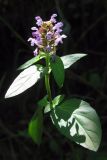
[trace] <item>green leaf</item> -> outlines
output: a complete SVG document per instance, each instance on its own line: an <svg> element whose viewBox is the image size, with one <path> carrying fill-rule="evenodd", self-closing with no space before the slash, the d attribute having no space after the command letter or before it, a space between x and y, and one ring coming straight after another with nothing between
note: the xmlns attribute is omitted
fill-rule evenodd
<svg viewBox="0 0 107 160"><path fill-rule="evenodd" d="M39 110L37 114L35 115L34 116L30 122L28 127L28 131L29 135L33 140L33 141L39 145L40 145L42 137L43 125L43 115L42 110Z"/></svg>
<svg viewBox="0 0 107 160"><path fill-rule="evenodd" d="M52 70L53 75L55 80L59 87L62 87L63 86L65 74L64 73L64 66L62 61L60 57L56 56L56 57L55 61L52 61L51 59L50 63Z"/></svg>
<svg viewBox="0 0 107 160"><path fill-rule="evenodd" d="M47 99L48 98L47 94L46 96L42 98L42 99L38 101L38 105L41 107L43 107L47 105L49 103Z"/></svg>
<svg viewBox="0 0 107 160"><path fill-rule="evenodd" d="M61 103L64 99L64 95L60 95L56 96L53 100L53 105L56 106Z"/></svg>
<svg viewBox="0 0 107 160"><path fill-rule="evenodd" d="M64 97L64 95L59 95L55 97L52 102L53 104L53 108L54 108L63 101ZM47 105L45 102L45 104L44 107L45 105L44 113L47 113L51 111L50 103L48 101Z"/></svg>
<svg viewBox="0 0 107 160"><path fill-rule="evenodd" d="M6 93L5 98L9 98L17 95L23 92L32 86L40 79L42 75L44 70L42 66L40 65L35 65L31 66L20 73L18 76L13 82Z"/></svg>
<svg viewBox="0 0 107 160"><path fill-rule="evenodd" d="M72 54L64 56L61 57L62 60L64 65L64 69L66 69L70 67L72 65L77 61L83 57L87 55L88 54L74 53L76 54Z"/></svg>
<svg viewBox="0 0 107 160"><path fill-rule="evenodd" d="M101 133L101 127L100 122L98 116L96 112L87 102L76 99L72 98L74 99L67 100L62 103L54 108L51 112L50 116L51 116L52 121L59 131L68 138L74 141L78 144L88 149L95 151L97 151L100 144L102 131Z"/></svg>
<svg viewBox="0 0 107 160"><path fill-rule="evenodd" d="M35 57L26 62L17 69L20 70L27 68L33 64L37 62L43 58L45 57L45 53L44 52L40 52L39 55L38 55Z"/></svg>

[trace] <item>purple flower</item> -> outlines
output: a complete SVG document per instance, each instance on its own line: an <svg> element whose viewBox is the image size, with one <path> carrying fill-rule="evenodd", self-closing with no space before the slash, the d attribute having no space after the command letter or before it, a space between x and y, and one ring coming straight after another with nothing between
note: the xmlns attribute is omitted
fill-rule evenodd
<svg viewBox="0 0 107 160"><path fill-rule="evenodd" d="M33 40L36 45L38 46L42 45L42 40L40 32L37 30L36 32L32 32L32 36L34 37L35 41ZM31 39L31 41L32 41L32 40Z"/></svg>
<svg viewBox="0 0 107 160"><path fill-rule="evenodd" d="M39 37L41 38L41 35L39 31L37 30L36 32L32 32L32 36L36 38Z"/></svg>
<svg viewBox="0 0 107 160"><path fill-rule="evenodd" d="M56 20L57 14L53 14L50 19L49 21L42 21L42 18L40 16L36 16L35 18L37 26L38 27L33 27L31 28L32 32L32 38L29 38L28 41L30 41L31 45L31 46L35 46L38 47L34 50L34 54L35 56L40 52L38 51L50 52L55 53L56 51L56 47L59 43L63 43L63 38L66 38L67 36L63 34L61 35L63 23L61 22L57 22Z"/></svg>
<svg viewBox="0 0 107 160"><path fill-rule="evenodd" d="M57 22L53 28L53 30L59 30L63 25L63 23L62 22L58 22L58 24Z"/></svg>
<svg viewBox="0 0 107 160"><path fill-rule="evenodd" d="M35 45L35 41L37 41L33 38L30 38L27 40L31 42L31 46L34 46Z"/></svg>
<svg viewBox="0 0 107 160"><path fill-rule="evenodd" d="M37 37L35 45L36 44L39 48L42 44L42 40L38 38Z"/></svg>
<svg viewBox="0 0 107 160"><path fill-rule="evenodd" d="M42 45L42 40L40 39L30 38L27 40L31 42L31 46L37 45L38 46Z"/></svg>
<svg viewBox="0 0 107 160"><path fill-rule="evenodd" d="M35 23L39 26L41 26L43 22L41 17L40 16L36 16L35 19L36 20L38 21Z"/></svg>
<svg viewBox="0 0 107 160"><path fill-rule="evenodd" d="M55 31L55 35L57 35L61 33L62 31L63 30L59 28Z"/></svg>
<svg viewBox="0 0 107 160"><path fill-rule="evenodd" d="M51 40L53 35L53 33L49 31L50 32L47 32L46 38L48 39L46 40Z"/></svg>
<svg viewBox="0 0 107 160"><path fill-rule="evenodd" d="M39 29L36 27L32 27L31 30L37 31Z"/></svg>
<svg viewBox="0 0 107 160"><path fill-rule="evenodd" d="M37 33L36 32L32 32L32 36L35 38L37 35Z"/></svg>
<svg viewBox="0 0 107 160"><path fill-rule="evenodd" d="M55 45L56 47L59 43L63 43L62 39L67 37L67 36L63 34L64 35L60 35L55 41Z"/></svg>
<svg viewBox="0 0 107 160"><path fill-rule="evenodd" d="M51 50L51 46L47 45L45 48L45 51L50 52Z"/></svg>
<svg viewBox="0 0 107 160"><path fill-rule="evenodd" d="M34 53L34 56L37 56L38 52L38 48L36 48L33 53Z"/></svg>
<svg viewBox="0 0 107 160"><path fill-rule="evenodd" d="M57 14L53 14L51 17L50 21L53 23L56 23L56 21L55 17L57 17Z"/></svg>

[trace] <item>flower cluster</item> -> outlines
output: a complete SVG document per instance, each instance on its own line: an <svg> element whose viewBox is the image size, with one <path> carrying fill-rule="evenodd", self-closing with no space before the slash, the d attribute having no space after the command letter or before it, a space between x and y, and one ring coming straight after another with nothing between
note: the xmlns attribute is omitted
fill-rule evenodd
<svg viewBox="0 0 107 160"><path fill-rule="evenodd" d="M32 32L32 39L31 37L27 40L31 42L31 46L36 46L36 50L35 48L34 52L35 57L39 52L39 50L41 51L53 53L56 53L56 47L59 43L63 43L62 39L67 37L67 36L63 34L61 35L63 23L61 22L57 22L56 20L57 14L53 14L50 19L49 21L43 21L41 17L40 16L36 16L35 18L37 27L33 27L31 28Z"/></svg>

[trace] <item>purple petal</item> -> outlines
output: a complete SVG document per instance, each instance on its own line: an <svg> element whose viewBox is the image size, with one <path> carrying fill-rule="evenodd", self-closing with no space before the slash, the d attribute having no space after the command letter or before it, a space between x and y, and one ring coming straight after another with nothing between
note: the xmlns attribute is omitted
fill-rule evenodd
<svg viewBox="0 0 107 160"><path fill-rule="evenodd" d="M55 42L55 46L56 46L60 43L64 43L62 42L62 38L60 37L56 39Z"/></svg>
<svg viewBox="0 0 107 160"><path fill-rule="evenodd" d="M55 36L60 35L60 34L62 31L63 30L58 28L55 32Z"/></svg>
<svg viewBox="0 0 107 160"><path fill-rule="evenodd" d="M35 44L39 47L41 44L42 46L42 40L36 39L36 43Z"/></svg>
<svg viewBox="0 0 107 160"><path fill-rule="evenodd" d="M33 27L30 29L35 31L39 29L36 27Z"/></svg>
<svg viewBox="0 0 107 160"><path fill-rule="evenodd" d="M36 24L39 26L41 26L43 22L41 17L40 16L36 16L35 19L37 20Z"/></svg>
<svg viewBox="0 0 107 160"><path fill-rule="evenodd" d="M49 31L46 36L47 40L51 40L53 35L53 33Z"/></svg>
<svg viewBox="0 0 107 160"><path fill-rule="evenodd" d="M53 30L57 30L60 29L61 26L62 28L63 24L62 22L58 22L58 24L57 22L53 28Z"/></svg>
<svg viewBox="0 0 107 160"><path fill-rule="evenodd" d="M37 57L38 52L38 48L36 48L33 52L35 57L36 55Z"/></svg>
<svg viewBox="0 0 107 160"><path fill-rule="evenodd" d="M36 32L32 32L32 36L35 37L36 37Z"/></svg>
<svg viewBox="0 0 107 160"><path fill-rule="evenodd" d="M56 21L55 17L57 17L57 14L53 14L51 17L50 21L53 23L56 23Z"/></svg>
<svg viewBox="0 0 107 160"><path fill-rule="evenodd" d="M42 18L40 16L36 16L35 19L36 20L38 20Z"/></svg>
<svg viewBox="0 0 107 160"><path fill-rule="evenodd" d="M31 46L34 46L35 44L35 39L34 38L30 38L27 40L31 42Z"/></svg>
<svg viewBox="0 0 107 160"><path fill-rule="evenodd" d="M63 35L60 36L63 38L67 38L67 36L63 34Z"/></svg>
<svg viewBox="0 0 107 160"><path fill-rule="evenodd" d="M30 38L27 40L31 42L31 46L38 45L36 46L40 46L42 44L42 40L40 39Z"/></svg>
<svg viewBox="0 0 107 160"><path fill-rule="evenodd" d="M38 20L36 24L39 26L43 25L42 24L42 20Z"/></svg>
<svg viewBox="0 0 107 160"><path fill-rule="evenodd" d="M51 16L52 18L57 17L57 14L54 14Z"/></svg>
<svg viewBox="0 0 107 160"><path fill-rule="evenodd" d="M51 50L51 45L50 47L49 45L45 47L45 51L46 51L50 52Z"/></svg>
<svg viewBox="0 0 107 160"><path fill-rule="evenodd" d="M37 30L36 32L32 32L32 36L35 37L41 37L41 35L39 31Z"/></svg>
<svg viewBox="0 0 107 160"><path fill-rule="evenodd" d="M67 36L63 34L64 35L59 36L55 41L55 45L56 47L59 43L63 43L62 39L67 37Z"/></svg>

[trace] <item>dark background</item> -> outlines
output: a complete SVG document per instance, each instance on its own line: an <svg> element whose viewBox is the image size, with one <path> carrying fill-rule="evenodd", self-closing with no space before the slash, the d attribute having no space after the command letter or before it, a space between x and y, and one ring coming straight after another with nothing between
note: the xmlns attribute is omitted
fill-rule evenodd
<svg viewBox="0 0 107 160"><path fill-rule="evenodd" d="M107 160L107 89L107 18L107 0L33 0L0 0L0 160L37 160L78 160ZM69 97L73 96L80 97L88 101L97 112L99 114L102 126L103 134L100 147L97 153L92 152L77 145L73 142L71 142L59 133L56 128L52 124L47 116L45 117L43 139L41 146L37 147L27 136L21 136L21 131L25 130L29 121L37 107L37 100L43 97L46 93L44 86L44 81L42 80L30 89L18 96L5 100L4 97L7 89L14 79L20 72L15 70L23 63L33 57L32 50L27 40L31 35L31 31L30 28L35 25L34 16L40 15L44 20L48 20L53 13L58 13L58 20L65 22L64 23L64 32L69 37L64 42L63 46L60 46L57 52L58 56L80 52L89 54L88 55L75 64L66 71L66 78L62 92L66 94ZM53 96L58 94L58 89L52 78L52 84L51 82Z"/></svg>

